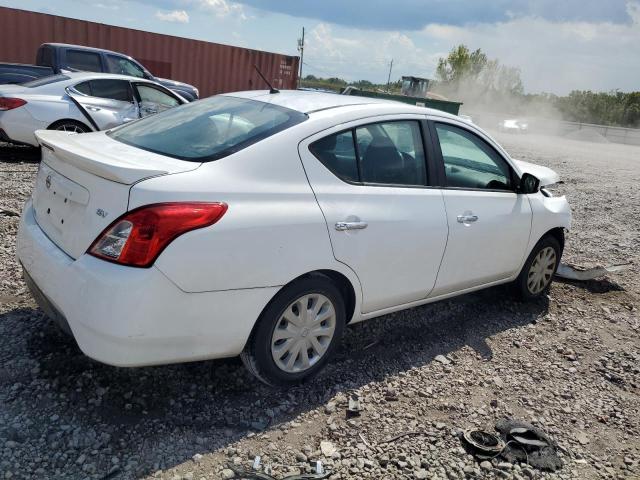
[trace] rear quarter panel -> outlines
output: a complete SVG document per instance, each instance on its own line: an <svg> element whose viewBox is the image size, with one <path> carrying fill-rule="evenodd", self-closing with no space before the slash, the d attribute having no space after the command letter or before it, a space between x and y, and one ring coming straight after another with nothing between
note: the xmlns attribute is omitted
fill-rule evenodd
<svg viewBox="0 0 640 480"><path fill-rule="evenodd" d="M173 241L157 260L156 266L181 289L188 292L197 292L267 287L284 285L301 275L319 269L331 269L341 272L350 279L359 297L359 287L356 276L346 266L334 261L326 223L307 180L297 152L298 137L286 131L276 135L231 156L205 164L196 171L150 179L135 185L131 191L130 208L163 201L201 201L226 202L229 210L219 222L210 227L190 232Z"/></svg>

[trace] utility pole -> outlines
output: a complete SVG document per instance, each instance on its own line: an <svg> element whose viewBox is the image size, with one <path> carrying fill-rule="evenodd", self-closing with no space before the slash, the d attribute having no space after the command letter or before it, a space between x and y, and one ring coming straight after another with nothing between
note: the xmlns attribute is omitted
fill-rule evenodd
<svg viewBox="0 0 640 480"><path fill-rule="evenodd" d="M298 87L302 86L301 85L302 80L303 64L304 48L304 44L305 30L303 26L302 31L302 37L298 39L298 50L300 53L299 75L298 82Z"/></svg>
<svg viewBox="0 0 640 480"><path fill-rule="evenodd" d="M387 85L387 93L389 92L390 88L390 80L393 64L393 59L391 59L389 70Z"/></svg>

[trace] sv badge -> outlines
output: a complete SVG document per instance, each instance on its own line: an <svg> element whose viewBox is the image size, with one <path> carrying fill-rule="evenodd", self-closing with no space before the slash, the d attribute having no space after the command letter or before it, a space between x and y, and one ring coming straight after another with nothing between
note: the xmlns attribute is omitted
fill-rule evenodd
<svg viewBox="0 0 640 480"><path fill-rule="evenodd" d="M96 214L101 217L105 219L108 214L107 212L100 208L96 210Z"/></svg>

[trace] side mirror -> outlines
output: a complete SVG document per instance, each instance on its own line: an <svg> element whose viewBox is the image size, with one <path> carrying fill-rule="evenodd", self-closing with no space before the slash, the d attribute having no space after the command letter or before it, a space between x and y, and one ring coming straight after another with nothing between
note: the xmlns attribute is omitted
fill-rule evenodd
<svg viewBox="0 0 640 480"><path fill-rule="evenodd" d="M528 173L524 173L520 180L518 188L518 193L526 194L530 194L537 193L540 187L540 180L533 175Z"/></svg>

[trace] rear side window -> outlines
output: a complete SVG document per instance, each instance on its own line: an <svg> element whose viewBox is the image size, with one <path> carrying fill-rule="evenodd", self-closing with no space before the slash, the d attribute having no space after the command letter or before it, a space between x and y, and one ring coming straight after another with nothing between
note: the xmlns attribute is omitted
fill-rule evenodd
<svg viewBox="0 0 640 480"><path fill-rule="evenodd" d="M53 67L53 48L48 46L43 46L45 47L40 47L37 53L37 57L36 62L38 65L45 66Z"/></svg>
<svg viewBox="0 0 640 480"><path fill-rule="evenodd" d="M90 86L91 96L101 98L125 101L133 101L131 89L129 82L122 80L103 79L105 80L93 80L88 82ZM81 90L83 94L86 92Z"/></svg>
<svg viewBox="0 0 640 480"><path fill-rule="evenodd" d="M79 84L73 87L75 90L86 95L90 96L92 95L91 90L90 82L86 81Z"/></svg>
<svg viewBox="0 0 640 480"><path fill-rule="evenodd" d="M310 144L310 151L330 170L341 179L348 182L404 186L427 186L426 159L424 151L420 126L417 121L396 121L392 122L374 123L329 136Z"/></svg>
<svg viewBox="0 0 640 480"><path fill-rule="evenodd" d="M311 152L333 173L340 178L349 182L360 182L359 176L356 155L353 138L353 131L348 131L326 137L313 143L310 147Z"/></svg>
<svg viewBox="0 0 640 480"><path fill-rule="evenodd" d="M66 55L66 62L68 67L82 71L97 72L101 72L102 70L100 55L97 53L87 51L75 50L67 50Z"/></svg>
<svg viewBox="0 0 640 480"><path fill-rule="evenodd" d="M108 134L114 139L141 149L184 160L202 162L223 158L306 120L306 114L279 106L254 100L222 95L183 105L112 130Z"/></svg>

